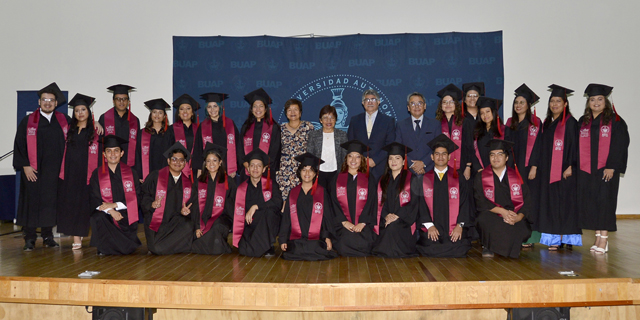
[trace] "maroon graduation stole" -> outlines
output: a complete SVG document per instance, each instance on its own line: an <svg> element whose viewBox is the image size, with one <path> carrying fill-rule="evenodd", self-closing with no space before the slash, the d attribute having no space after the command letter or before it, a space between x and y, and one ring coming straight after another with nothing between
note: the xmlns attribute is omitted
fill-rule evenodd
<svg viewBox="0 0 640 320"><path fill-rule="evenodd" d="M182 121L178 116L178 120L173 124L173 129L174 133L175 141L180 142L187 150L193 154L193 150L189 150L187 145L186 136ZM188 161L181 173L188 175L186 176L191 176L191 160ZM198 127L197 123L192 123L192 129L195 134ZM194 143L191 148L193 148Z"/></svg>
<svg viewBox="0 0 640 320"><path fill-rule="evenodd" d="M451 134L449 134L449 127L448 122L445 115L441 121L442 133L452 140L459 148L452 153L451 152L451 157L448 164L449 167L455 167L454 162L461 162L462 138L462 126L455 124L456 118L454 114L452 117L452 123Z"/></svg>
<svg viewBox="0 0 640 320"><path fill-rule="evenodd" d="M368 177L363 173L359 173L356 177L356 184L355 221L351 221L351 215L349 208L347 194L347 180L349 175L347 172L338 174L336 187L337 199L342 210L348 221L357 225L359 222L359 218L365 206L368 196Z"/></svg>
<svg viewBox="0 0 640 320"><path fill-rule="evenodd" d="M223 116L225 123L224 127L227 139L226 140L227 154L226 161L228 175L237 172L236 147L235 126L233 122L230 118L224 117ZM208 142L212 143L212 128L211 124L212 120L208 118L203 121L201 128L201 132L203 143L203 150L206 145L207 141ZM251 134L253 134L253 127L251 130ZM264 133L264 126L263 131ZM248 150L251 151L252 149Z"/></svg>
<svg viewBox="0 0 640 320"><path fill-rule="evenodd" d="M485 167L482 160L477 143L477 137L474 141L474 144L475 154L482 168L484 169ZM504 139L504 126L499 123L498 125L502 127L502 129L497 137L494 138L499 139Z"/></svg>
<svg viewBox="0 0 640 320"><path fill-rule="evenodd" d="M206 213L204 212L207 198L208 182L215 183L208 175L207 177L207 182L202 182L198 181L198 202L199 210L201 217L199 220L199 224L201 232L204 234L210 230L213 224L218 217L223 213L225 204L226 190L224 183L217 183L216 187L212 196L214 198L214 202L210 216L205 226L202 218Z"/></svg>
<svg viewBox="0 0 640 320"><path fill-rule="evenodd" d="M591 174L591 135L590 130L591 126L591 122L583 124L580 130L579 144L580 160L580 170ZM612 131L611 122L603 124L601 120L600 128L597 169L604 168L609 154L611 141Z"/></svg>
<svg viewBox="0 0 640 320"><path fill-rule="evenodd" d="M514 205L514 210L517 214L524 204L522 186L518 177L515 169L506 167L507 171L507 176L509 181L510 187L510 194L511 200ZM482 184L484 195L488 200L498 207L503 207L495 202L495 193L494 176L493 170L488 169L482 171Z"/></svg>
<svg viewBox="0 0 640 320"><path fill-rule="evenodd" d="M160 207L155 209L152 216L149 226L150 229L157 232L162 222L165 209L167 192L168 180L171 175L169 167L165 167L159 170L158 175L158 181L157 181L155 197L162 197ZM189 200L191 195L191 186L190 181L185 175L181 175L182 184L183 188L183 194L182 205L186 204Z"/></svg>
<svg viewBox="0 0 640 320"><path fill-rule="evenodd" d="M405 182L402 190L399 195L400 206L403 207L411 201L411 192L410 188L411 184L411 172L407 171ZM382 201L382 192L381 186L379 181L377 187L378 203L376 223L374 227L374 232L379 235L379 228L383 204ZM415 222L411 227L412 235L415 231ZM386 199L389 201L394 201L391 199Z"/></svg>
<svg viewBox="0 0 640 320"><path fill-rule="evenodd" d="M263 119L261 138L259 144L259 148L263 151L268 154L269 152L269 148L272 134L272 130L273 126ZM253 135L255 127L255 122L250 125L243 138L244 146L244 151L246 155L253 150Z"/></svg>
<svg viewBox="0 0 640 320"><path fill-rule="evenodd" d="M235 207L235 211L233 225L233 245L237 248L242 235L244 228L246 209L245 211L247 187L250 182L250 178L240 184L237 190L236 196ZM272 195L272 189L273 185L271 183L269 189L266 188L267 180L265 177L261 177L261 183L264 201L266 202L270 200Z"/></svg>
<svg viewBox="0 0 640 320"><path fill-rule="evenodd" d="M94 133L93 141L88 147L88 158L87 177L87 181L86 183L88 186L93 170L97 168L98 162L98 135ZM59 176L60 179L65 180L65 167L66 153L67 149L65 144L65 148Z"/></svg>
<svg viewBox="0 0 640 320"><path fill-rule="evenodd" d="M460 195L459 180L453 176L454 170L449 166L446 174L448 179L449 207L449 232L451 233L456 226L459 213L460 203ZM434 219L433 214L434 213L433 202L435 171L431 170L423 175L423 192L425 201L429 209L432 220ZM422 230L426 232L425 228Z"/></svg>
<svg viewBox="0 0 640 320"><path fill-rule="evenodd" d="M556 120L559 121L558 125L556 126L554 134L551 166L550 175L550 184L560 181L562 177L562 171L563 153L564 147L565 131L566 127L565 123L566 122L559 118Z"/></svg>
<svg viewBox="0 0 640 320"><path fill-rule="evenodd" d="M130 116L129 120L129 138L128 153L127 165L131 167L135 165L135 153L137 141L137 137L139 126L137 119L129 109ZM115 111L116 113L115 107L109 110L104 114L105 130L105 135L115 135Z"/></svg>
<svg viewBox="0 0 640 320"><path fill-rule="evenodd" d="M138 221L138 205L133 174L130 167L124 163L120 163L121 175L125 196L125 200L128 210L128 220L130 225ZM104 202L113 203L112 191L110 178L107 170L98 170L99 185L102 198ZM114 224L120 229L118 222L114 220Z"/></svg>
<svg viewBox="0 0 640 320"><path fill-rule="evenodd" d="M537 120L538 126L530 123L528 127L528 132L526 150L525 167L527 167L529 163L530 158L536 139L538 135L542 130L541 123L540 119L536 118ZM505 127L510 127L511 125L512 118L509 118L506 123Z"/></svg>
<svg viewBox="0 0 640 320"><path fill-rule="evenodd" d="M27 134L26 139L29 164L34 170L37 170L37 132L39 121L41 116L39 107L33 113L28 116L27 127ZM67 121L65 115L54 110L54 114L63 132L65 140L66 141L68 130L69 129Z"/></svg>
<svg viewBox="0 0 640 320"><path fill-rule="evenodd" d="M151 134L146 131L147 130L142 130L141 135L141 153L142 179L144 180L149 173L150 159L149 161L150 153L150 144Z"/></svg>
<svg viewBox="0 0 640 320"><path fill-rule="evenodd" d="M324 189L319 185L313 195L313 209L309 229L308 240L319 240L324 208ZM291 226L291 233L289 237L290 240L296 240L301 238L302 234L297 212L297 201L299 194L302 189L302 185L300 184L291 190L290 197L290 202L289 206L290 210Z"/></svg>

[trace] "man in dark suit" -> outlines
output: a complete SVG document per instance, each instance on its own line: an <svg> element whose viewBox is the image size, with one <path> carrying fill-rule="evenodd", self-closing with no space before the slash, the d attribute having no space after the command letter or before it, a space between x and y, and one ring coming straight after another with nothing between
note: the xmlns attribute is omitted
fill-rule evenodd
<svg viewBox="0 0 640 320"><path fill-rule="evenodd" d="M396 141L405 145L414 150L407 154L410 170L415 174L422 175L433 168L434 164L431 158L432 150L424 141L432 141L435 137L441 134L441 124L436 120L425 117L426 103L423 95L417 92L412 92L407 99L407 109L411 116L399 122L395 131Z"/></svg>
<svg viewBox="0 0 640 320"><path fill-rule="evenodd" d="M375 178L379 178L384 172L385 164L387 160L387 153L381 148L395 141L395 120L379 111L380 99L378 92L372 89L369 89L363 92L362 98L362 102L365 112L357 115L351 118L347 134L349 140L358 140L364 143L371 148L369 155L369 164L371 172Z"/></svg>

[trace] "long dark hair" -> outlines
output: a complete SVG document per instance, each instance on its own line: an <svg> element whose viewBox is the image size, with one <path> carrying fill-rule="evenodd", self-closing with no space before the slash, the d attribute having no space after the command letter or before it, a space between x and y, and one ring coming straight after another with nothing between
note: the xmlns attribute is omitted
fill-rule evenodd
<svg viewBox="0 0 640 320"><path fill-rule="evenodd" d="M455 120L455 124L459 126L463 124L463 119L461 116L461 104L456 100L452 97L455 106L454 113L453 115ZM442 109L442 103L444 98L443 97L438 104L436 112L436 120L441 121L446 118L444 111Z"/></svg>
<svg viewBox="0 0 640 320"><path fill-rule="evenodd" d="M389 162L387 157L387 159L384 173L380 180L380 185L382 192L382 198L381 202L383 205L386 201L387 194L386 189L389 183L392 178L392 172L389 166ZM403 168L400 174L400 178L395 192L399 195L401 193L405 183L408 171ZM403 160L404 162L404 156L402 156Z"/></svg>
<svg viewBox="0 0 640 320"><path fill-rule="evenodd" d="M544 121L544 128L548 128L551 123L553 118L553 114L549 106L550 102L553 97L552 95L549 99L547 112L546 117ZM566 112L565 117L569 117L572 115L570 110L569 103L565 95L565 97L560 96L560 98L564 101L562 102L566 102ZM561 119L562 115L560 115L560 120L563 120Z"/></svg>
<svg viewBox="0 0 640 320"><path fill-rule="evenodd" d="M498 122L498 117L497 110L490 108L491 112L493 116L493 120L491 122L489 131L494 138L500 136L500 132L498 128L499 123ZM483 137L487 133L486 126L485 122L481 120L482 121L478 121L474 130L474 138L479 139ZM480 116L481 109L484 109L479 107L478 112L478 116Z"/></svg>
<svg viewBox="0 0 640 320"><path fill-rule="evenodd" d="M602 114L601 124L605 124L610 123L614 115L611 102L606 96L605 99L605 107ZM589 106L589 99L588 97L585 107L583 118L583 125L588 125L593 119L593 113Z"/></svg>
<svg viewBox="0 0 640 320"><path fill-rule="evenodd" d="M220 160L220 165L216 174L218 184L219 183L224 183L226 179L227 174L226 173L226 165L221 154L216 150L210 150L205 153L203 160L202 171L200 176L198 179L199 182L206 183L210 176L210 172L206 166L206 160L208 156L212 154L216 156Z"/></svg>
<svg viewBox="0 0 640 320"><path fill-rule="evenodd" d="M511 120L510 129L514 131L516 130L519 124L519 117L515 109L516 99L520 96L516 96L513 101L512 114ZM527 107L526 109L525 118L531 125L537 126L535 122L533 120L531 110L531 105L528 100L525 99Z"/></svg>
<svg viewBox="0 0 640 320"><path fill-rule="evenodd" d="M252 124L256 122L256 118L253 114L252 111L253 107L253 103L249 109L249 110L247 118L244 123L242 127L243 129L241 133L241 136L243 136L251 125ZM267 122L268 124L272 125L276 122L271 123L269 119L270 119L269 114L271 113L271 109L269 105L263 101L261 100L255 100L257 101L261 101L264 103L265 107L265 115L263 119L263 120Z"/></svg>
<svg viewBox="0 0 640 320"><path fill-rule="evenodd" d="M358 169L358 172L362 173L366 173L367 166L366 162L368 161L366 157L365 156L361 154L361 163ZM348 153L345 157L341 168L339 172L344 173L348 172L348 169L349 167L347 162L348 156L351 153Z"/></svg>
<svg viewBox="0 0 640 320"><path fill-rule="evenodd" d="M89 138L88 141L88 145L91 145L95 136L94 121L91 110L88 106L85 106L88 112L87 124L86 125L85 130L87 130ZM75 116L75 108L79 106L73 106L74 113L70 124L70 128L69 132L76 132L77 130L78 121ZM68 133L67 138L67 143L72 143L74 139L73 140L74 135Z"/></svg>
<svg viewBox="0 0 640 320"><path fill-rule="evenodd" d="M153 127L152 112L150 112L147 122L145 124L144 130L148 133L153 134ZM166 111L162 110L163 111L165 116L163 125L158 133L158 134L163 133L165 132L168 126L168 119Z"/></svg>

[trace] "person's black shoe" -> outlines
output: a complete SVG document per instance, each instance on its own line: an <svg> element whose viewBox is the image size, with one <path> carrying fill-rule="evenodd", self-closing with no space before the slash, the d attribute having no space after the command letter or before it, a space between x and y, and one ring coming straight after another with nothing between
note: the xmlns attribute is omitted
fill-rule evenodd
<svg viewBox="0 0 640 320"><path fill-rule="evenodd" d="M274 257L275 255L275 250L272 246L265 254L264 256L268 258Z"/></svg>
<svg viewBox="0 0 640 320"><path fill-rule="evenodd" d="M483 249L482 253L482 257L485 258L492 258L494 257L494 253L485 248L486 249Z"/></svg>
<svg viewBox="0 0 640 320"><path fill-rule="evenodd" d="M35 247L35 240L25 240L25 244L23 248L23 251L33 251Z"/></svg>
<svg viewBox="0 0 640 320"><path fill-rule="evenodd" d="M43 239L43 243L45 247L52 248L56 248L61 246L57 243L57 242L52 239L54 238L45 238L47 239Z"/></svg>

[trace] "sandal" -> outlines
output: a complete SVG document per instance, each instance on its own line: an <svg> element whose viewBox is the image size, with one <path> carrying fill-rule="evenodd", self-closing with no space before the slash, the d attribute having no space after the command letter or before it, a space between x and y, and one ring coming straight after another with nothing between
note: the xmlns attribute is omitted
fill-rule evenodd
<svg viewBox="0 0 640 320"><path fill-rule="evenodd" d="M552 245L550 246L549 246L548 250L551 251L558 251L560 247L559 245Z"/></svg>
<svg viewBox="0 0 640 320"><path fill-rule="evenodd" d="M82 247L82 243L73 243L72 246L72 250L80 250Z"/></svg>
<svg viewBox="0 0 640 320"><path fill-rule="evenodd" d="M601 237L601 234L597 233L595 234L596 240L593 246L590 247L590 251L592 252L596 251L596 250L598 247L595 243L599 242L598 241L597 237Z"/></svg>
<svg viewBox="0 0 640 320"><path fill-rule="evenodd" d="M597 254L603 254L607 252L608 252L608 240L606 240L607 242L605 246L605 248L596 247L595 252ZM608 236L601 236L601 239L608 239Z"/></svg>
<svg viewBox="0 0 640 320"><path fill-rule="evenodd" d="M527 244L522 244L522 248L532 248L534 247L534 243L525 243Z"/></svg>

